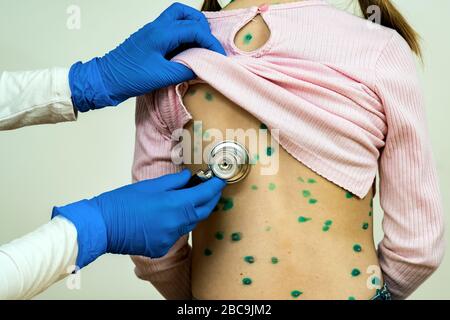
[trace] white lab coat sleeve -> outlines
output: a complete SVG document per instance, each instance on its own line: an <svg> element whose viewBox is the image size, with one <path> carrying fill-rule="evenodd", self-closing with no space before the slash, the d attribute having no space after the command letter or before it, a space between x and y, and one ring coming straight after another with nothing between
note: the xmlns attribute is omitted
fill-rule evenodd
<svg viewBox="0 0 450 320"><path fill-rule="evenodd" d="M72 103L71 94L68 77L69 70L64 68L51 68L53 69L19 72L4 72L0 73L0 130L9 130L31 125L46 124L68 121L74 121L77 117L77 112Z"/></svg>
<svg viewBox="0 0 450 320"><path fill-rule="evenodd" d="M78 252L77 237L77 231L74 225L68 220L62 217L56 217L50 222L31 233L6 245L0 246L0 300L29 299L45 290L54 283L60 280L74 271Z"/></svg>

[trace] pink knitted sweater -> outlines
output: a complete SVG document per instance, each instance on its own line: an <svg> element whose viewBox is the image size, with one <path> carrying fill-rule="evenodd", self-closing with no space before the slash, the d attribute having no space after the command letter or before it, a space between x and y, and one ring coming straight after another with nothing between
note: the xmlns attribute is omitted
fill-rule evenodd
<svg viewBox="0 0 450 320"><path fill-rule="evenodd" d="M337 9L320 0L310 0L259 8L255 7L227 11L206 13L213 33L222 43L227 53L227 57L202 49L191 49L177 56L176 60L192 68L199 78L209 84L271 128L280 129L280 144L295 158L328 180L362 198L367 194L379 171L381 205L384 211L383 229L385 236L379 246L379 257L385 279L395 298L405 298L433 273L442 260L444 248L443 235L443 217L437 176L428 137L423 101L413 55L405 40L393 30L376 25ZM188 85L182 84L138 98L136 122L137 128L135 158L133 169L133 180L151 178L180 170L170 159L170 152L175 143L170 138L173 131L184 126L191 118L181 101ZM160 259L134 258L137 276L152 282L165 297L171 299L190 298L190 251L186 237L181 239L166 257ZM271 37L263 47L250 53L239 50L234 43L234 34L257 14L261 14L271 30Z"/></svg>

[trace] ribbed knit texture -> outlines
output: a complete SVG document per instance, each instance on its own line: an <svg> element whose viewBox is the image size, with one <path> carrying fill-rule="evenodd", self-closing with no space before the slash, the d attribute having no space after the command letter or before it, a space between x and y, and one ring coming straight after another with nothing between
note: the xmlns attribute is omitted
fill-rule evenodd
<svg viewBox="0 0 450 320"><path fill-rule="evenodd" d="M442 208L437 176L428 137L423 101L413 55L405 40L396 31L373 24L332 7L324 1L311 0L270 6L264 13L256 7L219 12L206 13L213 33L221 41L227 53L227 57L202 49L191 49L177 56L175 60L189 66L199 77L273 129L280 129L280 144L295 158L330 181L362 198L369 192L378 169L380 175L380 189L381 205L384 211L383 229L385 236L379 247L379 256L384 276L395 299L408 297L440 264L444 253ZM175 144L170 138L173 130L183 127L191 118L181 101L188 85L184 84L153 93L138 99L136 148L133 176L135 180L157 177L181 169L171 163L171 149ZM180 259L175 259L178 266L172 266L173 254L183 254L185 264L190 265L187 240L183 240L187 249L180 249L180 242L167 260L141 259L137 265L137 274L142 278L149 280L168 298L180 298L180 292L186 292L185 298L190 298L190 267L180 267ZM250 53L239 50L234 43L235 33L257 14L261 14L271 30L271 37L263 47ZM168 271L173 269L172 282L167 283ZM186 272L183 276L175 272Z"/></svg>

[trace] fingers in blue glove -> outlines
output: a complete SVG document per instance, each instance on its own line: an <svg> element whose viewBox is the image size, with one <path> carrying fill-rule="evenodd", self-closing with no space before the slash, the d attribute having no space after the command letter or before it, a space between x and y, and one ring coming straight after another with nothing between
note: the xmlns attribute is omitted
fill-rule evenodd
<svg viewBox="0 0 450 320"><path fill-rule="evenodd" d="M211 200L200 206L196 208L196 213L200 221L205 219L208 218L218 203L221 197L221 193L218 193L218 194L211 199Z"/></svg>
<svg viewBox="0 0 450 320"><path fill-rule="evenodd" d="M158 20L160 19L165 21L170 22L174 20L193 20L204 24L204 23L208 24L204 14L197 10L193 8L183 4L179 3L174 3L159 16Z"/></svg>
<svg viewBox="0 0 450 320"><path fill-rule="evenodd" d="M209 202L222 192L226 185L224 181L215 177L203 183L192 188L175 191L175 195L190 200L191 204L196 208L200 206L204 205Z"/></svg>
<svg viewBox="0 0 450 320"><path fill-rule="evenodd" d="M197 207L193 210L185 210L185 220L188 221L188 224L181 227L180 232L180 236L187 234L194 230L198 223L208 218L213 211L219 201L221 197L221 193L217 193L214 197L204 204Z"/></svg>
<svg viewBox="0 0 450 320"><path fill-rule="evenodd" d="M178 21L174 26L173 40L168 51L169 53L182 45L187 44L202 48L211 50L226 56L225 50L217 38L212 35L208 24L206 26L195 21Z"/></svg>
<svg viewBox="0 0 450 320"><path fill-rule="evenodd" d="M167 191L180 189L185 186L190 179L192 175L190 170L186 169L178 173L166 175L155 179L149 180L144 180L139 182L134 185L137 190L145 192L151 192L151 193Z"/></svg>

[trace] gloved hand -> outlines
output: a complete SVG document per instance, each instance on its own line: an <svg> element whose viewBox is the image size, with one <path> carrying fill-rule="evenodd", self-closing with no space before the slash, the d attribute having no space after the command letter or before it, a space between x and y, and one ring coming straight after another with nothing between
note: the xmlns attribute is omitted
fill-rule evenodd
<svg viewBox="0 0 450 320"><path fill-rule="evenodd" d="M180 173L166 176L157 179L142 181L101 195L90 200L85 200L62 207L54 207L52 217L63 216L74 224L78 233L78 250L77 266L81 268L87 265L105 253L136 255L141 255L154 258L163 257L179 238L193 230L197 223L208 217L220 199L221 193L226 183L216 177L191 189L181 189L189 181L191 174L189 170L185 170Z"/></svg>
<svg viewBox="0 0 450 320"><path fill-rule="evenodd" d="M69 73L69 80L73 103L79 111L84 112L109 106L115 106L131 97L139 96L158 89L193 79L195 75L190 69L183 65L175 62L169 61L170 55L184 47L201 47L225 54L224 50L219 42L211 33L209 25L204 15L197 10L179 3L175 3L166 10L153 22L148 24L132 35L122 44L102 58L96 58L84 64L80 62L74 64Z"/></svg>

